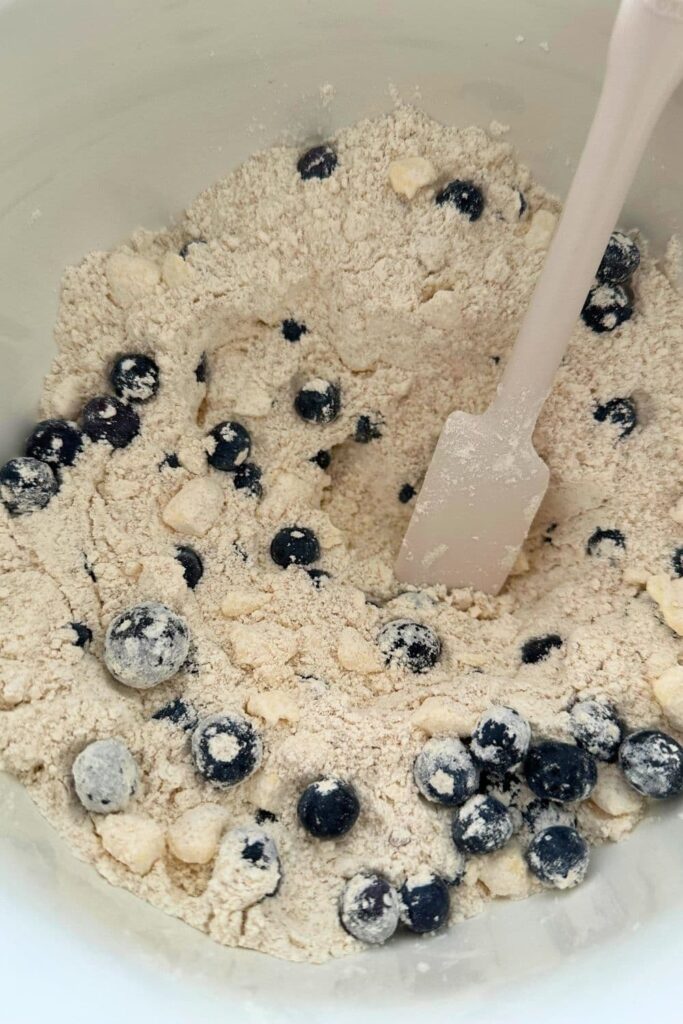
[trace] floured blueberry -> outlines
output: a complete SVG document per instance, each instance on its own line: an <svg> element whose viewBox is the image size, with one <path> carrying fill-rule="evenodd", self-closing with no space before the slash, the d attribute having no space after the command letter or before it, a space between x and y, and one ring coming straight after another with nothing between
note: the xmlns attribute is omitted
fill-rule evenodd
<svg viewBox="0 0 683 1024"><path fill-rule="evenodd" d="M178 455L172 452L165 454L163 459L159 464L159 469L167 468L174 469L180 468L181 464Z"/></svg>
<svg viewBox="0 0 683 1024"><path fill-rule="evenodd" d="M299 798L297 809L299 820L305 829L313 836L320 839L337 838L349 832L357 820L360 812L360 804L355 789L350 783L335 777L324 777L306 787Z"/></svg>
<svg viewBox="0 0 683 1024"><path fill-rule="evenodd" d="M0 468L0 499L11 516L27 515L45 508L59 488L58 482L50 466L33 458L19 457L9 461Z"/></svg>
<svg viewBox="0 0 683 1024"><path fill-rule="evenodd" d="M608 702L590 698L576 701L569 711L571 732L577 744L598 760L612 763L616 759L624 733L624 729L614 707Z"/></svg>
<svg viewBox="0 0 683 1024"><path fill-rule="evenodd" d="M522 781L516 773L496 774L485 769L481 772L479 788L480 793L494 797L507 807L512 820L514 833L519 832L523 824L521 807L525 799Z"/></svg>
<svg viewBox="0 0 683 1024"><path fill-rule="evenodd" d="M111 673L119 682L137 689L150 688L170 678L180 670L189 653L189 631L185 620L160 602L147 602L125 609L112 619L105 634L104 655L105 664Z"/></svg>
<svg viewBox="0 0 683 1024"><path fill-rule="evenodd" d="M295 526L284 528L278 531L272 539L270 547L270 556L275 563L284 568L294 564L299 565L309 565L320 557L320 545L315 534L308 527Z"/></svg>
<svg viewBox="0 0 683 1024"><path fill-rule="evenodd" d="M636 242L622 232L614 231L611 236L596 275L599 282L603 284L618 285L628 280L638 268L640 263L640 252Z"/></svg>
<svg viewBox="0 0 683 1024"><path fill-rule="evenodd" d="M363 444L368 444L371 440L382 438L381 423L367 415L362 415L357 418L354 434L354 441Z"/></svg>
<svg viewBox="0 0 683 1024"><path fill-rule="evenodd" d="M184 243L178 251L178 255L183 259L187 259L192 247L196 245L205 245L207 244L205 240L200 238L191 238Z"/></svg>
<svg viewBox="0 0 683 1024"><path fill-rule="evenodd" d="M439 205L450 204L471 221L476 221L481 217L484 207L484 198L482 192L473 182L456 179L448 183L435 197L435 202Z"/></svg>
<svg viewBox="0 0 683 1024"><path fill-rule="evenodd" d="M223 421L215 426L207 435L213 440L213 450L208 451L207 458L210 465L216 469L225 472L234 472L249 456L251 449L251 437L247 429L240 423L236 421Z"/></svg>
<svg viewBox="0 0 683 1024"><path fill-rule="evenodd" d="M615 286L603 284L595 287L590 291L582 309L581 315L584 322L590 329L597 333L611 332L630 319L633 313L633 308L630 297L626 290L620 285Z"/></svg>
<svg viewBox="0 0 683 1024"><path fill-rule="evenodd" d="M256 824L234 828L223 837L220 854L222 861L229 860L234 866L233 882L242 887L257 889L259 899L275 895L279 888L282 876L282 869L279 855L275 842L269 834Z"/></svg>
<svg viewBox="0 0 683 1024"><path fill-rule="evenodd" d="M434 932L446 924L448 920L450 905L450 896L448 887L444 879L428 871L423 871L407 877L399 892L399 910L400 920L412 931L418 934Z"/></svg>
<svg viewBox="0 0 683 1024"><path fill-rule="evenodd" d="M530 870L540 881L546 885L561 889L573 887L583 881L589 865L589 846L574 828L564 825L555 825L537 833L532 840L526 852L526 859Z"/></svg>
<svg viewBox="0 0 683 1024"><path fill-rule="evenodd" d="M238 713L214 714L199 721L192 736L192 754L196 768L205 780L220 788L231 787L243 781L257 770L262 761L263 749L261 738L249 720Z"/></svg>
<svg viewBox="0 0 683 1024"><path fill-rule="evenodd" d="M407 619L396 619L384 625L377 636L377 642L385 660L385 664L407 669L416 674L428 672L437 663L441 655L442 646L439 637L429 626Z"/></svg>
<svg viewBox="0 0 683 1024"><path fill-rule="evenodd" d="M324 144L313 147L302 154L297 163L297 169L302 179L307 180L314 178L325 179L331 176L337 166L338 158L334 149L328 144Z"/></svg>
<svg viewBox="0 0 683 1024"><path fill-rule="evenodd" d="M513 835L513 823L508 809L502 802L491 796L476 794L458 809L452 824L452 838L457 848L466 853L475 854L491 853L503 847Z"/></svg>
<svg viewBox="0 0 683 1024"><path fill-rule="evenodd" d="M313 378L304 384L296 395L294 402L295 409L299 416L308 422L326 424L335 420L339 414L341 406L341 394L338 386L321 378Z"/></svg>
<svg viewBox="0 0 683 1024"><path fill-rule="evenodd" d="M91 630L86 624L79 622L71 622L70 626L75 636L73 643L74 646L85 648L92 640L93 635Z"/></svg>
<svg viewBox="0 0 683 1024"><path fill-rule="evenodd" d="M272 812L262 808L259 808L255 813L255 820L257 824L262 824L276 822L278 821L277 815Z"/></svg>
<svg viewBox="0 0 683 1024"><path fill-rule="evenodd" d="M281 332L284 338L291 343L295 343L299 341L303 335L308 332L307 326L303 323L298 322L293 319L284 319L281 325Z"/></svg>
<svg viewBox="0 0 683 1024"><path fill-rule="evenodd" d="M314 568L305 570L311 581L315 589L319 590L323 588L327 580L331 578L330 573L325 570Z"/></svg>
<svg viewBox="0 0 683 1024"><path fill-rule="evenodd" d="M398 500L403 504L408 504L417 493L414 487L410 483L406 483L401 486L398 495Z"/></svg>
<svg viewBox="0 0 683 1024"><path fill-rule="evenodd" d="M315 455L311 457L310 461L316 463L321 469L326 470L331 465L331 454L328 450L320 449Z"/></svg>
<svg viewBox="0 0 683 1024"><path fill-rule="evenodd" d="M261 482L262 472L261 468L253 462L243 462L235 471L233 478L234 487L239 490L245 490L250 494L258 498L262 497L263 491L263 487Z"/></svg>
<svg viewBox="0 0 683 1024"><path fill-rule="evenodd" d="M521 654L521 659L524 664L535 664L547 658L553 650L561 648L563 643L562 638L557 634L547 634L545 635L531 638L522 645Z"/></svg>
<svg viewBox="0 0 683 1024"><path fill-rule="evenodd" d="M577 746L559 741L547 740L531 747L524 763L524 771L527 784L534 794L540 798L564 802L580 801L587 798L597 782L597 768L595 760L588 752Z"/></svg>
<svg viewBox="0 0 683 1024"><path fill-rule="evenodd" d="M413 776L417 787L424 797L430 801L451 806L461 805L476 792L479 785L479 771L468 750L458 737L432 737L425 744L415 759L413 770Z"/></svg>
<svg viewBox="0 0 683 1024"><path fill-rule="evenodd" d="M674 551L671 557L671 565L675 576L679 578L683 577L683 545Z"/></svg>
<svg viewBox="0 0 683 1024"><path fill-rule="evenodd" d="M382 876L372 873L359 873L348 881L342 893L340 903L340 916L341 924L348 933L360 941L369 944L381 944L388 940L395 932L399 922L399 897L394 887Z"/></svg>
<svg viewBox="0 0 683 1024"><path fill-rule="evenodd" d="M83 409L81 416L82 427L85 434L94 442L106 442L116 449L127 447L139 433L140 421L136 411L116 397L108 396L99 396L90 400Z"/></svg>
<svg viewBox="0 0 683 1024"><path fill-rule="evenodd" d="M590 556L602 556L612 554L619 549L625 549L626 545L624 534L620 530L612 528L607 529L597 528L591 535L588 540L586 546L586 553Z"/></svg>
<svg viewBox="0 0 683 1024"><path fill-rule="evenodd" d="M488 771L505 773L522 761L526 754L531 740L531 729L528 721L512 708L496 705L488 710L479 720L473 733L470 748L471 755L480 766Z"/></svg>
<svg viewBox="0 0 683 1024"><path fill-rule="evenodd" d="M621 746L619 753L619 763L627 781L632 787L645 796L657 799L664 799L676 796L683 792L683 747L676 739L658 730L641 730L626 737Z"/></svg>
<svg viewBox="0 0 683 1024"><path fill-rule="evenodd" d="M180 698L175 698L152 714L152 719L158 721L167 721L175 725L179 725L182 729L186 731L194 729L199 718L193 706Z"/></svg>
<svg viewBox="0 0 683 1024"><path fill-rule="evenodd" d="M64 467L71 466L83 449L83 440L82 433L75 424L65 420L55 419L49 419L40 422L35 426L26 443L25 452L27 456L49 464L56 467Z"/></svg>
<svg viewBox="0 0 683 1024"><path fill-rule="evenodd" d="M157 363L150 357L144 354L128 353L117 358L111 370L110 378L113 389L118 397L129 402L147 402L156 395L159 387L159 369Z"/></svg>
<svg viewBox="0 0 683 1024"><path fill-rule="evenodd" d="M632 433L638 422L637 408L634 401L630 398L614 398L603 404L598 405L593 414L596 421L600 423L608 422L619 428L619 436L622 440Z"/></svg>
<svg viewBox="0 0 683 1024"><path fill-rule="evenodd" d="M560 825L574 827L576 823L576 816L574 812L562 804L539 798L534 798L525 805L521 813L524 825L530 834L534 835L550 827Z"/></svg>
<svg viewBox="0 0 683 1024"><path fill-rule="evenodd" d="M208 361L206 352L201 354L200 360L195 369L195 376L198 383L206 383L208 378Z"/></svg>
<svg viewBox="0 0 683 1024"><path fill-rule="evenodd" d="M188 546L177 546L175 557L182 567L185 581L190 589L194 589L202 578L204 571L203 562L201 557L196 550Z"/></svg>
<svg viewBox="0 0 683 1024"><path fill-rule="evenodd" d="M105 739L92 742L77 756L72 767L72 772L76 793L83 807L90 812L102 814L115 813L124 810L137 789L139 778L137 763L126 746L117 739Z"/></svg>

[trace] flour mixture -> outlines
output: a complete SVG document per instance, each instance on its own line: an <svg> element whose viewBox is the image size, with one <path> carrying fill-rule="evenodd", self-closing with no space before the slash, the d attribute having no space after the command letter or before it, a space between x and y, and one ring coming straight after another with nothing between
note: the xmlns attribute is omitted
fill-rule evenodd
<svg viewBox="0 0 683 1024"><path fill-rule="evenodd" d="M34 800L75 851L108 879L221 941L293 959L320 961L385 941L399 931L430 932L477 913L491 897L522 897L545 886L571 887L589 871L590 846L628 834L649 802L683 791L683 550L681 353L683 300L634 232L614 235L534 439L552 473L549 493L502 595L406 589L391 568L443 421L453 408L481 413L492 397L543 262L560 207L517 161L501 127L448 129L409 108L359 124L304 152L281 147L259 154L199 197L176 227L156 234L140 230L112 253L95 252L65 274L56 334L59 353L44 386L40 422L21 456L0 469L0 763L24 782Z"/></svg>

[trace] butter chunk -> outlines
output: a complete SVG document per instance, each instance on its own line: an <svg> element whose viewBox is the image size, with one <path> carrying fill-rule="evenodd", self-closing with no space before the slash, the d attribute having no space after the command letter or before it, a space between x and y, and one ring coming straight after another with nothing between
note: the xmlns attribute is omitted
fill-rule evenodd
<svg viewBox="0 0 683 1024"><path fill-rule="evenodd" d="M237 618L251 613L267 604L270 596L256 590L240 589L234 589L226 592L220 606L221 614L227 618Z"/></svg>
<svg viewBox="0 0 683 1024"><path fill-rule="evenodd" d="M413 726L422 730L429 736L438 735L456 735L460 737L470 736L477 720L476 712L469 712L461 708L453 701L444 697L432 696L425 699L417 709L411 714L411 722Z"/></svg>
<svg viewBox="0 0 683 1024"><path fill-rule="evenodd" d="M647 592L658 605L666 624L679 635L683 637L683 578L671 579L664 574L650 577L647 582Z"/></svg>
<svg viewBox="0 0 683 1024"><path fill-rule="evenodd" d="M539 210L533 215L529 229L524 238L525 245L528 249L535 250L540 250L547 249L554 233L558 218L555 214L547 210Z"/></svg>
<svg viewBox="0 0 683 1024"><path fill-rule="evenodd" d="M337 657L342 667L350 671L354 671L363 674L370 674L379 672L383 669L379 653L375 646L370 643L355 629L351 627L345 627L340 634L337 646Z"/></svg>
<svg viewBox="0 0 683 1024"><path fill-rule="evenodd" d="M597 783L590 796L591 801L602 811L612 817L617 817L642 813L644 806L644 799L627 784L619 767L615 764L606 764L600 766Z"/></svg>
<svg viewBox="0 0 683 1024"><path fill-rule="evenodd" d="M517 843L511 843L503 848L482 858L477 870L478 878L486 887L492 895L500 897L519 898L525 897L530 893L532 886L532 877L529 871L520 847Z"/></svg>
<svg viewBox="0 0 683 1024"><path fill-rule="evenodd" d="M231 627L230 636L234 660L242 667L265 668L285 665L298 651L298 641L296 633L274 622L260 622L251 624L236 623Z"/></svg>
<svg viewBox="0 0 683 1024"><path fill-rule="evenodd" d="M437 176L434 166L428 159L417 156L405 157L392 161L389 166L388 173L390 184L396 193L405 197L411 201L420 189L433 184Z"/></svg>
<svg viewBox="0 0 683 1024"><path fill-rule="evenodd" d="M201 804L183 813L169 829L167 839L170 851L177 859L189 864L205 864L210 862L216 854L221 836L229 820L229 813L223 808L214 804Z"/></svg>
<svg viewBox="0 0 683 1024"><path fill-rule="evenodd" d="M158 266L150 260L142 256L121 252L115 252L109 257L106 267L106 273L110 294L114 303L120 307L125 308L152 292L160 280L160 272Z"/></svg>
<svg viewBox="0 0 683 1024"><path fill-rule="evenodd" d="M163 854L165 847L165 839L164 830L152 818L132 813L120 813L106 816L95 821L95 828L102 841L103 847L111 856L137 875L146 875L154 864Z"/></svg>
<svg viewBox="0 0 683 1024"><path fill-rule="evenodd" d="M299 708L295 700L288 694L276 691L267 691L267 692L252 694L247 701L246 709L249 714L262 718L267 725L274 725L281 721L295 724L299 719L300 715Z"/></svg>
<svg viewBox="0 0 683 1024"><path fill-rule="evenodd" d="M667 669L653 684L654 695L662 710L667 720L675 729L683 731L683 666L676 665Z"/></svg>
<svg viewBox="0 0 683 1024"><path fill-rule="evenodd" d="M181 489L168 503L161 514L165 524L177 532L200 537L204 536L217 520L222 510L224 498L223 490L217 481L208 476L195 478L187 482Z"/></svg>
<svg viewBox="0 0 683 1024"><path fill-rule="evenodd" d="M164 283L170 288L181 287L190 283L195 275L193 268L180 256L176 253L172 252L168 252L164 257L162 264L161 273Z"/></svg>

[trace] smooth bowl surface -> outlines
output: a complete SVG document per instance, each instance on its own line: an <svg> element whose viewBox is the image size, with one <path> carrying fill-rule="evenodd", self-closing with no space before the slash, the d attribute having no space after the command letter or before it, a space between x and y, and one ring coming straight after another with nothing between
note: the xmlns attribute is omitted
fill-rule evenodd
<svg viewBox="0 0 683 1024"><path fill-rule="evenodd" d="M170 221L195 194L255 150L284 139L298 144L331 136L338 126L389 108L396 94L450 124L509 123L522 156L542 184L565 191L595 104L609 28L617 5L613 0L352 0L25 0L0 0L0 349L0 443L4 457L14 452L34 414L41 378L54 354L51 337L61 270L93 248L109 248L140 224L155 229ZM0 970L2 1019L12 1023L140 1020L282 1022L298 1020L407 1022L427 1013L430 1021L528 1022L675 1019L680 996L683 826L679 808L659 808L628 842L595 851L589 882L575 892L492 906L483 916L432 940L405 939L361 956L318 967L284 964L250 952L228 950L108 884L73 858L15 781L0 776ZM641 228L658 250L682 223L683 93L679 91L660 124L621 223Z"/></svg>

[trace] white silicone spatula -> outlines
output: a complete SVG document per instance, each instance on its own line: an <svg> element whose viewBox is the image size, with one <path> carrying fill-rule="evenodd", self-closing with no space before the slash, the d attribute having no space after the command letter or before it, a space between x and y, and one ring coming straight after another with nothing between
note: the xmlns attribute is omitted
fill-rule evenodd
<svg viewBox="0 0 683 1024"><path fill-rule="evenodd" d="M512 567L549 483L549 469L531 445L534 426L552 383L654 125L683 73L683 0L622 0L609 48L605 80L597 111L546 262L494 400L483 416L454 412L446 421L421 491L395 567L398 578L415 585L442 583L450 587L471 587L497 594Z"/></svg>

